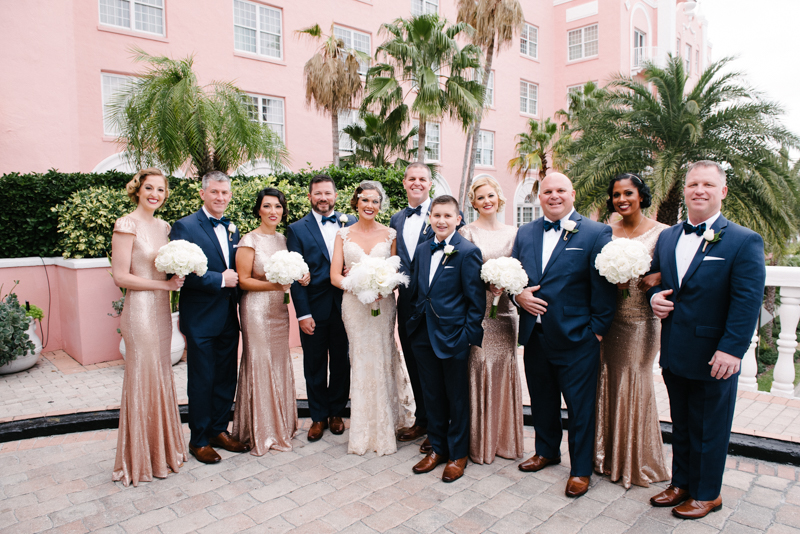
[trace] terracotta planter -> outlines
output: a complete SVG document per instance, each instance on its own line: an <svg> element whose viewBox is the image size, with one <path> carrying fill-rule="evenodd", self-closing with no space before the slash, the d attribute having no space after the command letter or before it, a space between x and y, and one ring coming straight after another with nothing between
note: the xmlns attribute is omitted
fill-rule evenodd
<svg viewBox="0 0 800 534"><path fill-rule="evenodd" d="M176 365L181 360L185 347L185 340L178 327L179 312L175 312L171 314L172 326L171 351L171 364ZM120 340L119 350L124 360L126 353L124 339Z"/></svg>
<svg viewBox="0 0 800 534"><path fill-rule="evenodd" d="M35 319L29 317L29 327L27 331L29 338L34 344L34 350L28 352L24 355L4 365L0 366L0 375L15 373L29 369L35 365L38 361L42 350L42 341L36 333Z"/></svg>

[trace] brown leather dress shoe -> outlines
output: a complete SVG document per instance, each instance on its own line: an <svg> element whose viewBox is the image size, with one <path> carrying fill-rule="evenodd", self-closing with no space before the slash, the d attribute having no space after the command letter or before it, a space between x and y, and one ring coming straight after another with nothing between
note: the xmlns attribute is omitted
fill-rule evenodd
<svg viewBox="0 0 800 534"><path fill-rule="evenodd" d="M199 462L207 464L214 464L220 462L221 458L210 445L197 448L190 444L189 449L190 452Z"/></svg>
<svg viewBox="0 0 800 534"><path fill-rule="evenodd" d="M438 465L445 462L445 458L434 451L431 451L428 455L415 465L412 469L413 472L417 474L427 473L431 471Z"/></svg>
<svg viewBox="0 0 800 534"><path fill-rule="evenodd" d="M323 435L324 431L328 426L326 421L322 421L318 422L313 422L308 432L308 441L313 442L318 441Z"/></svg>
<svg viewBox="0 0 800 534"><path fill-rule="evenodd" d="M429 454L432 450L432 446L428 438L426 438L421 444L419 449L420 453L425 454Z"/></svg>
<svg viewBox="0 0 800 534"><path fill-rule="evenodd" d="M447 483L452 482L462 477L467 463L467 456L454 461L448 461L443 472L442 481Z"/></svg>
<svg viewBox="0 0 800 534"><path fill-rule="evenodd" d="M704 517L710 513L720 510L722 507L721 495L711 501L700 501L690 498L685 502L672 509L673 515L679 518L686 519L699 519Z"/></svg>
<svg viewBox="0 0 800 534"><path fill-rule="evenodd" d="M588 490L590 481L590 477L578 477L570 476L565 489L565 495L574 498L585 494Z"/></svg>
<svg viewBox="0 0 800 534"><path fill-rule="evenodd" d="M250 445L244 443L230 436L228 432L224 431L209 441L210 445L232 452L240 453L250 451Z"/></svg>
<svg viewBox="0 0 800 534"><path fill-rule="evenodd" d="M329 417L329 427L331 432L336 435L340 435L345 431L345 426L342 417Z"/></svg>
<svg viewBox="0 0 800 534"><path fill-rule="evenodd" d="M650 498L651 505L655 507L674 507L690 498L688 490L678 488L670 484L665 490Z"/></svg>
<svg viewBox="0 0 800 534"><path fill-rule="evenodd" d="M536 454L534 456L518 465L519 470L526 472L535 472L540 470L549 465L555 465L561 462L560 458L552 459L545 458Z"/></svg>
<svg viewBox="0 0 800 534"><path fill-rule="evenodd" d="M424 427L416 425L409 427L400 429L397 433L397 437L398 441L405 442L413 441L427 434L427 429Z"/></svg>

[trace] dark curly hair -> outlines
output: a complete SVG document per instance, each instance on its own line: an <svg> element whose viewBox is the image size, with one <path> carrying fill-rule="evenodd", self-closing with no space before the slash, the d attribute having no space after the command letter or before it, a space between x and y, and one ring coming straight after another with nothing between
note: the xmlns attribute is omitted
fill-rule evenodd
<svg viewBox="0 0 800 534"><path fill-rule="evenodd" d="M644 182L640 176L634 173L624 173L614 177L610 182L607 190L608 196L607 203L607 207L609 214L613 214L615 211L613 204L613 191L615 183L626 179L631 181L638 190L640 198L640 208L643 209L650 207L652 202L652 196L649 186Z"/></svg>
<svg viewBox="0 0 800 534"><path fill-rule="evenodd" d="M287 202L284 194L279 189L268 187L263 189L258 193L256 201L252 211L253 215L257 218L260 218L260 210L264 197L269 196L276 197L283 208L283 212L281 220L282 224L286 222L288 218L288 211Z"/></svg>

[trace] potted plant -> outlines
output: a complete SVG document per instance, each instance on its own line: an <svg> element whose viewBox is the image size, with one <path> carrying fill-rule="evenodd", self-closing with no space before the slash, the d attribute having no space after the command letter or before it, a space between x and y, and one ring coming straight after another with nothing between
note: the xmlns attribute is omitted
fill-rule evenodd
<svg viewBox="0 0 800 534"><path fill-rule="evenodd" d="M37 363L42 350L41 341L35 332L35 319L43 319L43 312L39 307L28 305L29 313L21 306L16 295L13 291L20 281L16 281L9 294L0 299L0 374L8 374L28 369L32 367Z"/></svg>

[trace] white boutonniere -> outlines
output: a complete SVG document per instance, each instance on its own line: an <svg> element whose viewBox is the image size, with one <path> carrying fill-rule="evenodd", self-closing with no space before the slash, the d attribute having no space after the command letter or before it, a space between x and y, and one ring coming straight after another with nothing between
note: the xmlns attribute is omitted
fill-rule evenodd
<svg viewBox="0 0 800 534"><path fill-rule="evenodd" d="M567 241L569 234L574 234L578 232L577 225L575 221L569 219L562 222L561 225L565 232L564 235L564 241Z"/></svg>
<svg viewBox="0 0 800 534"><path fill-rule="evenodd" d="M340 214L339 221L340 222L342 229L348 221L348 219L347 215L343 214L341 216Z"/></svg>
<svg viewBox="0 0 800 534"><path fill-rule="evenodd" d="M426 220L425 225L423 231L423 235L426 235L428 230L430 229L430 217L428 216Z"/></svg>
<svg viewBox="0 0 800 534"><path fill-rule="evenodd" d="M705 241L702 252L705 252L708 245L713 244L721 240L723 232L721 231L715 233L713 229L707 229L703 234L703 238Z"/></svg>
<svg viewBox="0 0 800 534"><path fill-rule="evenodd" d="M237 230L237 228L235 224L231 222L228 226L227 229L228 233L229 241L233 242L232 241L233 236Z"/></svg>
<svg viewBox="0 0 800 534"><path fill-rule="evenodd" d="M453 245L447 245L445 246L443 250L444 254L444 258L442 264L444 266L450 257L458 252Z"/></svg>

